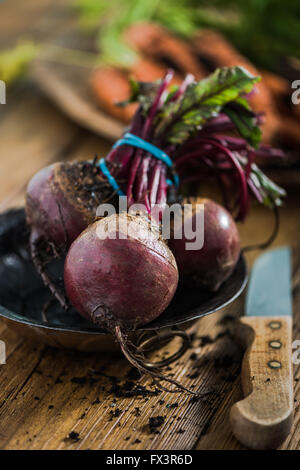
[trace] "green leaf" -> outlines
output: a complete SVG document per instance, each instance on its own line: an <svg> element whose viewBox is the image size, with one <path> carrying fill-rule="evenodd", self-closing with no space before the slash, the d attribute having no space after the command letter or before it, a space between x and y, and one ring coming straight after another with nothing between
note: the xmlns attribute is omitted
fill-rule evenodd
<svg viewBox="0 0 300 470"><path fill-rule="evenodd" d="M181 99L176 102L172 102L165 106L159 117L160 121L157 126L156 136L163 136L167 131L167 141L173 144L181 144L193 133L200 128L208 120L218 115L229 102L236 102L241 103L241 96L250 92L255 84L260 78L252 75L245 68L238 67L225 67L217 69L214 73L201 81L190 84Z"/></svg>
<svg viewBox="0 0 300 470"><path fill-rule="evenodd" d="M21 76L23 75L31 61L35 58L37 54L39 49L35 44L30 41L24 41L19 43L13 48L5 50L0 51L0 79L2 80L7 84L11 84Z"/></svg>
<svg viewBox="0 0 300 470"><path fill-rule="evenodd" d="M156 92L160 84L160 81L154 82L141 82L131 78L129 80L131 91L130 96L127 100L117 103L116 102L117 106L124 107L130 103L136 102L140 102L142 105L144 114L148 110L151 105Z"/></svg>
<svg viewBox="0 0 300 470"><path fill-rule="evenodd" d="M257 149L261 141L262 134L261 130L257 124L257 119L255 115L251 110L247 101L245 99L245 103L241 102L242 101L229 103L222 110L231 120L235 124L236 128L239 133L249 144Z"/></svg>
<svg viewBox="0 0 300 470"><path fill-rule="evenodd" d="M79 25L82 30L86 32L90 32L99 26L100 22L100 18L108 14L110 4L101 0L74 0L73 4L78 14L78 19Z"/></svg>
<svg viewBox="0 0 300 470"><path fill-rule="evenodd" d="M123 41L119 33L114 31L114 29L110 30L112 31L103 32L100 38L99 45L101 52L101 61L109 65L115 66L130 67L137 61L138 56L137 52L136 52Z"/></svg>
<svg viewBox="0 0 300 470"><path fill-rule="evenodd" d="M286 196L286 191L282 188L276 184L262 172L256 164L252 164L251 169L251 178L256 187L260 192L263 198L263 204L272 209L275 206L282 206L282 198Z"/></svg>
<svg viewBox="0 0 300 470"><path fill-rule="evenodd" d="M177 92L179 88L179 87L180 86L172 84L174 85L170 85L168 92L168 94L165 100L165 103L169 103L172 99L173 97Z"/></svg>
<svg viewBox="0 0 300 470"><path fill-rule="evenodd" d="M105 0L97 0L103 7L103 15L101 15L101 25L98 32L98 44L101 61L107 64L115 66L121 66L125 68L130 68L138 59L139 55L135 48L129 46L124 37L124 33L129 26L137 22L150 21L160 0L127 0L125 3L118 0L111 0L108 2ZM92 3L96 0L87 0Z"/></svg>

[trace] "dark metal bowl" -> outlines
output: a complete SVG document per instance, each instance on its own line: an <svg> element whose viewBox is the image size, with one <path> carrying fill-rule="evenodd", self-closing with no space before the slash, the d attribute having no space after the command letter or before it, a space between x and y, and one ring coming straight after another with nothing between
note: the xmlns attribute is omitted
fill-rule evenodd
<svg viewBox="0 0 300 470"><path fill-rule="evenodd" d="M46 318L42 314L44 307L51 298L50 292L43 284L31 261L27 248L27 237L24 211L20 209L10 211L0 216L0 316L5 322L23 335L39 341L55 346L75 349L83 351L116 351L118 347L112 335L101 329L84 319L74 310L64 311L56 301L51 301L47 309ZM215 293L195 288L179 287L169 307L154 321L137 330L133 335L133 340L137 340L139 336L155 331L158 337L167 339L169 330L178 335L178 325L182 329L186 329L190 324L203 316L210 314L224 307L238 297L245 287L247 280L247 271L245 259L241 256L234 271L228 280Z"/></svg>

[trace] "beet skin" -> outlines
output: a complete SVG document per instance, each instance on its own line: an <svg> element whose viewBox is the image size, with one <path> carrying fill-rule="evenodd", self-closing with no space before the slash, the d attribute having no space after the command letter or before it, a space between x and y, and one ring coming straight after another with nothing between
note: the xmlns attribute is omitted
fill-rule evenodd
<svg viewBox="0 0 300 470"><path fill-rule="evenodd" d="M64 278L67 295L74 306L83 316L97 324L112 331L118 326L122 327L124 331L132 329L150 322L160 315L170 302L176 290L178 281L178 273L176 263L173 255L165 243L160 237L156 226L149 231L147 219L141 216L130 216L126 212L99 220L87 228L73 243L68 252L65 263ZM130 222L129 234L127 238L121 238L125 232L123 227ZM111 228L114 223L118 223L116 232ZM109 238L113 232L116 239Z"/></svg>
<svg viewBox="0 0 300 470"><path fill-rule="evenodd" d="M204 204L204 243L202 248L198 250L186 250L186 244L194 240L187 240L184 236L180 239L170 238L169 245L177 262L180 279L188 282L192 281L201 286L205 286L213 290L217 290L222 283L230 276L238 260L240 253L240 243L239 234L235 222L227 210L222 206L209 199L201 198L184 199L184 203L192 204L192 209L189 215L195 222L196 205Z"/></svg>
<svg viewBox="0 0 300 470"><path fill-rule="evenodd" d="M49 276L48 262L52 259L57 258L64 259L67 251L73 240L91 223L95 220L97 207L104 200L111 200L113 191L95 162L61 162L45 167L35 174L28 184L26 198L26 215L28 224L30 228L30 248L33 261L45 284L59 301L63 307L67 309L67 303L65 295L60 285Z"/></svg>
<svg viewBox="0 0 300 470"><path fill-rule="evenodd" d="M56 163L42 169L33 176L28 185L26 199L26 209L27 219L34 237L39 237L50 240L54 243L56 247L67 246L80 234L93 219L83 206L74 196L74 189L71 188L65 173L65 169L73 164L60 163Z"/></svg>

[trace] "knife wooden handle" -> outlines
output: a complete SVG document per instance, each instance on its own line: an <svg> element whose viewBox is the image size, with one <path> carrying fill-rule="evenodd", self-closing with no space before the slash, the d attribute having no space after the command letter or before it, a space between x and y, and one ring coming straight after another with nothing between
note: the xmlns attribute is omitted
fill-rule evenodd
<svg viewBox="0 0 300 470"><path fill-rule="evenodd" d="M242 317L240 325L237 332L239 337L247 348L244 357L242 367L242 385L245 398L234 405L231 409L230 418L234 435L244 445L253 449L273 449L278 447L287 436L291 428L293 417L293 383L291 345L292 339L292 320L291 316L281 317L258 317Z"/></svg>

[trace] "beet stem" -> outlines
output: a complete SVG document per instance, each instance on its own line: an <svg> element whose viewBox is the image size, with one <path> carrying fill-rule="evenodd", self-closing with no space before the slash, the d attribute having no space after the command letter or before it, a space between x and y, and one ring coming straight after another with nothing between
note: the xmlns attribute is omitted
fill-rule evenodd
<svg viewBox="0 0 300 470"><path fill-rule="evenodd" d="M278 208L275 204L273 208L274 218L274 224L272 232L268 239L264 242L257 244L252 245L248 245L242 248L242 253L243 253L255 250L263 250L268 248L273 242L276 238L279 230L280 222L279 212Z"/></svg>

